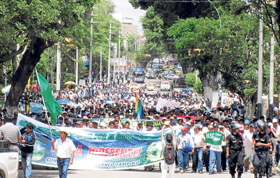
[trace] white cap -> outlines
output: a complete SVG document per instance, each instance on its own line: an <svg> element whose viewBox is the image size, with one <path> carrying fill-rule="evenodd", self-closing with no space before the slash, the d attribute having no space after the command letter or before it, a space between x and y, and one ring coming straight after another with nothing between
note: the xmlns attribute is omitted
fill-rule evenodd
<svg viewBox="0 0 280 178"><path fill-rule="evenodd" d="M102 122L100 124L101 127L107 127L106 123Z"/></svg>
<svg viewBox="0 0 280 178"><path fill-rule="evenodd" d="M191 123L190 122L186 122L185 125L191 125Z"/></svg>
<svg viewBox="0 0 280 178"><path fill-rule="evenodd" d="M272 121L272 123L277 123L277 119L275 117Z"/></svg>

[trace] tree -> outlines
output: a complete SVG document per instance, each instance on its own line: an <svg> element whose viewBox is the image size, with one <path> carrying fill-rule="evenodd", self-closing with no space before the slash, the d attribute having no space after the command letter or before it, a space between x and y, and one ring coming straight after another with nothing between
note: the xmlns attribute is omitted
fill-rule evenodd
<svg viewBox="0 0 280 178"><path fill-rule="evenodd" d="M184 20L180 20L168 30L168 35L173 38L176 38L175 45L184 61L192 65L192 67L199 70L199 74L204 90L204 95L208 104L212 103L211 97L206 98L209 94L218 89L218 84L220 83L226 88L230 89L230 91L238 93L243 99L247 105L254 105L256 101L257 82L258 60L257 61L258 53L258 18L245 12L236 15L231 11L227 12L225 11L221 18L223 23L222 28L219 27L219 21L206 18L191 18ZM269 69L266 67L269 60L269 56L266 52L264 55L264 91L266 91L268 78L267 73ZM264 29L264 42L268 44L269 41L268 30ZM189 50L193 50L198 48L202 51L196 55L189 55ZM221 81L217 81L217 75L221 75L222 79Z"/></svg>
<svg viewBox="0 0 280 178"><path fill-rule="evenodd" d="M77 44L81 43L80 38L83 33L84 26L83 19L85 12L91 8L94 4L95 0L82 1L72 0L68 1L54 0L50 2L42 1L31 1L27 0L19 1L12 1L4 0L0 2L0 35L1 33L0 42L0 64L10 60L22 52L26 49L15 72L14 72L11 89L6 101L5 106L9 114L13 116L13 112L17 110L18 103L27 83L28 79L37 63L39 62L41 54L43 53L45 49L53 45L59 41L63 43L65 37L73 37L73 41ZM17 44L21 45L18 49L16 48Z"/></svg>
<svg viewBox="0 0 280 178"><path fill-rule="evenodd" d="M188 87L193 87L196 82L196 74L194 73L189 73L185 74L185 82Z"/></svg>
<svg viewBox="0 0 280 178"><path fill-rule="evenodd" d="M153 7L150 7L146 12L145 16L141 18L142 25L144 29L144 34L146 38L145 43L146 48L148 53L153 54L151 55L159 56L159 57L164 53L165 49L165 40L164 33L165 33L163 25L164 25L164 23L160 15L155 13L155 12Z"/></svg>

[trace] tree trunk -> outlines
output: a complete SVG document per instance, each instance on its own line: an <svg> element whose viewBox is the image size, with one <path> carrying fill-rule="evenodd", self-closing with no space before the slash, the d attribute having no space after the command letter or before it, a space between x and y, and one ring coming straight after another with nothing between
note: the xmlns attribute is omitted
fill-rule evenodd
<svg viewBox="0 0 280 178"><path fill-rule="evenodd" d="M202 83L204 96L205 103L206 103L208 107L208 105L212 105L213 97L218 97L216 96L215 96L218 91L217 85L215 81L217 75L214 71L210 73L199 71L199 76Z"/></svg>
<svg viewBox="0 0 280 178"><path fill-rule="evenodd" d="M250 118L255 115L255 108L257 101L257 92L255 92L252 96L246 97L245 96L244 102L246 111L245 118Z"/></svg>
<svg viewBox="0 0 280 178"><path fill-rule="evenodd" d="M5 103L5 107L7 110L9 116L13 117L15 112L18 111L18 104L21 97L24 91L29 78L34 68L39 61L40 57L43 52L48 46L45 40L41 38L33 37L32 37L28 47L22 58L16 71L13 77L12 84L12 86L8 95Z"/></svg>

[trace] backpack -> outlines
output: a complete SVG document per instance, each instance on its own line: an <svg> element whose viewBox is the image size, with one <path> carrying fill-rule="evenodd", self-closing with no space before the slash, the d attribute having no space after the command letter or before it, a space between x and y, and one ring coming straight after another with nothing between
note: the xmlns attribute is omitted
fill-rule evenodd
<svg viewBox="0 0 280 178"><path fill-rule="evenodd" d="M166 164L170 165L174 163L175 161L176 153L172 143L166 143L166 148L165 146L163 157L164 155L164 159L166 163Z"/></svg>
<svg viewBox="0 0 280 178"><path fill-rule="evenodd" d="M193 148L191 147L193 146L189 145L191 144L185 141L184 142L183 140L182 145L184 152L188 153L192 151Z"/></svg>

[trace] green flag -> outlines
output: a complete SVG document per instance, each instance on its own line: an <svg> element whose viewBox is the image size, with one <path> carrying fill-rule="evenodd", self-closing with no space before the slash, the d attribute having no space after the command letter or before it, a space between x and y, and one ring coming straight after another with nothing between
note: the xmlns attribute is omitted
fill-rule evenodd
<svg viewBox="0 0 280 178"><path fill-rule="evenodd" d="M222 144L223 137L223 133L216 131L208 131L210 132L206 132L205 135L205 143L209 143L210 144L215 145L217 146Z"/></svg>
<svg viewBox="0 0 280 178"><path fill-rule="evenodd" d="M36 71L39 82L41 94L42 95L45 106L50 113L51 115L51 122L54 124L56 124L57 120L57 115L61 114L62 109L58 102L53 98L52 94L51 89L46 79L40 74Z"/></svg>

